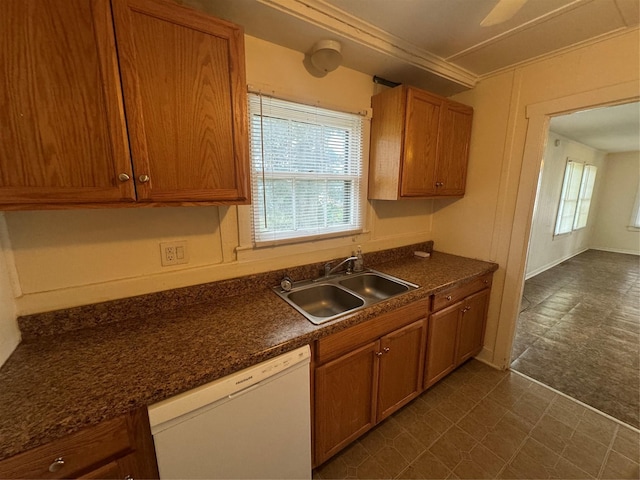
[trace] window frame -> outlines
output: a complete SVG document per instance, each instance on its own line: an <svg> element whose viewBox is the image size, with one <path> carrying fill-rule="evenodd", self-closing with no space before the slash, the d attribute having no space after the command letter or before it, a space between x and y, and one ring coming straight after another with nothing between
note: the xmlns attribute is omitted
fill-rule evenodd
<svg viewBox="0 0 640 480"><path fill-rule="evenodd" d="M352 112L302 101L268 95L258 92L249 91L248 97L249 109L249 132L251 156L250 176L253 199L248 214L243 216L250 222L251 248L269 247L358 235L365 231L365 213L367 178L365 156L367 149L364 141L368 138L368 129L369 111ZM264 141L263 107L262 102L266 99L277 104L285 104L293 110L300 109L286 121L314 124L310 121L300 121L297 114L301 112L309 112L311 108L320 113L319 117L326 115L329 119L332 115L343 118L349 117L359 122L356 141L344 141L349 150L356 144L358 149L356 172L337 174L333 173L279 172L268 172L255 169L255 144L253 120L257 113L260 118L260 154L263 168L265 164ZM309 180L327 183L333 181L342 181L350 183L354 192L341 198L352 200L351 213L351 221L345 225L329 226L319 229L296 229L260 235L257 230L261 213L258 208L264 208L261 196L265 194L264 187L266 179L276 180L280 179L303 182ZM318 122L316 124L333 128L345 128L343 122L338 127L330 122ZM260 111L256 113L255 104L260 101ZM261 193L257 190L263 181ZM345 159L345 165L352 165ZM349 131L353 136L355 129ZM355 154L346 154L351 158Z"/></svg>
<svg viewBox="0 0 640 480"><path fill-rule="evenodd" d="M591 204L595 187L595 179L597 175L597 166L568 157L567 156L564 172L553 233L554 238L569 234L573 232L587 227ZM588 199L588 206L584 225L578 224L581 217L581 210L584 204ZM571 216L565 214L565 206L575 204ZM575 182L574 179L578 178L574 172L579 168L580 171L579 176L579 182ZM570 224L563 221L570 218ZM589 186L590 178L594 179ZM575 190L575 197L571 195Z"/></svg>

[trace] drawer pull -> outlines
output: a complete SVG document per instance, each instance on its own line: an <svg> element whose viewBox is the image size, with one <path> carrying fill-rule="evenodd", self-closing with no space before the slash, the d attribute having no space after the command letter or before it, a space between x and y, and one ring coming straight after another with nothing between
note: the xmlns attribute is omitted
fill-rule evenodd
<svg viewBox="0 0 640 480"><path fill-rule="evenodd" d="M447 301L451 301L452 300L452 296L450 295L448 295L445 297Z"/></svg>
<svg viewBox="0 0 640 480"><path fill-rule="evenodd" d="M483 282L485 285L489 284L489 280L488 279L484 279Z"/></svg>
<svg viewBox="0 0 640 480"><path fill-rule="evenodd" d="M59 471L64 465L66 463L62 457L57 457L51 464L48 469L51 473Z"/></svg>

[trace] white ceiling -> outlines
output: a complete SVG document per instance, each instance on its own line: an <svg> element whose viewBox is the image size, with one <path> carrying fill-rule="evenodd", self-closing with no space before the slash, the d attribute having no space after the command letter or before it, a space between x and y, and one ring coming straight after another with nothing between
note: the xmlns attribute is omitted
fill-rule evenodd
<svg viewBox="0 0 640 480"><path fill-rule="evenodd" d="M368 74L380 76L399 83L408 83L446 96L473 87L480 77L531 59L637 26L640 21L640 0L530 0L508 21L489 27L481 27L480 22L496 6L497 0L182 0L182 2L244 26L247 34L308 54L316 41L326 38L338 40L343 44L343 65Z"/></svg>
<svg viewBox="0 0 640 480"><path fill-rule="evenodd" d="M616 106L598 108L552 118L549 129L554 132L591 147L606 152L617 152L640 151L640 102Z"/></svg>

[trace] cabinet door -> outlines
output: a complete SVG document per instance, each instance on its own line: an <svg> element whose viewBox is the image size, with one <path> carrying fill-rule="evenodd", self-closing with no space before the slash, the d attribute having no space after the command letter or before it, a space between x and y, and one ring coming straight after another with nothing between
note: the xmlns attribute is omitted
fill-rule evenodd
<svg viewBox="0 0 640 480"><path fill-rule="evenodd" d="M108 0L4 0L0 5L0 69L3 73L0 97L0 204L60 204L131 200L136 196L132 181L119 181L119 174L132 175L123 111L111 13Z"/></svg>
<svg viewBox="0 0 640 480"><path fill-rule="evenodd" d="M112 0L130 139L139 201L217 201L221 203L249 203L247 112L243 30L239 27L176 4L157 0Z"/></svg>
<svg viewBox="0 0 640 480"><path fill-rule="evenodd" d="M380 339L381 349L377 412L377 421L380 421L406 404L420 393L422 384L426 320L420 320L385 336Z"/></svg>
<svg viewBox="0 0 640 480"><path fill-rule="evenodd" d="M436 189L435 171L438 153L439 131L443 102L441 98L413 89L408 89L404 139L404 149L401 176L400 195L406 197L434 195Z"/></svg>
<svg viewBox="0 0 640 480"><path fill-rule="evenodd" d="M481 351L483 344L484 334L490 289L486 289L468 297L462 303L463 306L461 311L459 332L458 337L457 360L457 366Z"/></svg>
<svg viewBox="0 0 640 480"><path fill-rule="evenodd" d="M454 103L446 102L443 108L441 134L441 142L439 149L438 162L436 172L437 195L463 195L465 191L466 179L473 111L470 107Z"/></svg>
<svg viewBox="0 0 640 480"><path fill-rule="evenodd" d="M456 347L457 341L458 321L461 307L461 303L458 303L429 316L428 324L427 345L425 372L425 388L429 387L445 376L455 368L456 364Z"/></svg>
<svg viewBox="0 0 640 480"><path fill-rule="evenodd" d="M315 372L315 415L314 419L315 451L315 465L320 464L372 427L375 423L375 393L377 389L378 365L378 355L380 342L376 341L317 368Z"/></svg>

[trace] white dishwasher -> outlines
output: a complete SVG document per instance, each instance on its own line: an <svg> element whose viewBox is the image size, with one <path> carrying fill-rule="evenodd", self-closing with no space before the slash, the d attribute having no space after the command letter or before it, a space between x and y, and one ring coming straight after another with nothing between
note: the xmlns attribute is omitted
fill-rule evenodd
<svg viewBox="0 0 640 480"><path fill-rule="evenodd" d="M220 478L266 479L271 478L311 478L310 387L309 371L310 349L306 346L150 406L149 415L161 479Z"/></svg>

